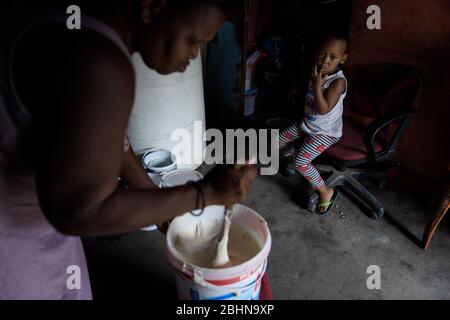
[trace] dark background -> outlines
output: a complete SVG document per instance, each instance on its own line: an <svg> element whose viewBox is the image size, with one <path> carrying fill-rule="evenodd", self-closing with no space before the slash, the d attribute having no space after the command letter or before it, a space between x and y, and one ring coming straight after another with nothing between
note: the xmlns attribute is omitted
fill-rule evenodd
<svg viewBox="0 0 450 320"><path fill-rule="evenodd" d="M285 92L274 94L269 90L260 93L254 119L243 118L244 94L245 58L256 48L261 37L275 35L290 40L291 49L286 51L288 56L287 71L296 77L300 88L306 88L308 72L315 47L320 36L331 31L347 34L350 39L350 58L344 70L349 80L350 95L355 73L362 65L380 62L395 62L410 65L420 70L424 77L424 87L420 111L402 139L394 160L389 164L394 173L390 182L399 189L418 196L427 205L436 186L446 171L449 159L450 82L449 76L450 66L450 2L446 0L392 0L338 0L334 1L292 0L236 0L237 5L229 20L234 25L234 44L240 55L240 60L235 66L234 81L231 104L222 104L229 92L220 94L211 82L206 82L207 126L220 128L261 127L266 119L275 116L296 116L302 108L302 91L296 104L288 101ZM0 12L13 7L43 7L57 3L59 8L65 8L65 1L46 0L42 1L17 0L0 2ZM382 30L367 30L366 21L369 16L366 12L368 5L376 4L381 8L382 20ZM214 65L215 54L209 54L205 73L220 75ZM289 78L281 87L286 91L290 90ZM209 45L217 45L217 39ZM68 1L72 4L80 1ZM298 51L300 43L302 50Z"/></svg>

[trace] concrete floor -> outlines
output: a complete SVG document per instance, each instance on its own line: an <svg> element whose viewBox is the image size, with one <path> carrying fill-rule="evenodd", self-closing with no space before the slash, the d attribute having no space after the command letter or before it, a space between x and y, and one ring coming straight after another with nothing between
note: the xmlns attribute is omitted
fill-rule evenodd
<svg viewBox="0 0 450 320"><path fill-rule="evenodd" d="M339 209L334 209L333 215L326 219L315 216L296 205L289 194L297 184L298 177L285 178L281 176L258 177L245 204L256 210L268 221L273 239L273 243L268 265L269 278L274 299L450 299L450 234L449 219L443 222L435 236L427 253L418 246L426 223L426 212L415 199L387 188L383 190L370 189L386 205L387 213L381 221L370 220L344 195L339 202ZM94 296L98 299L176 299L176 289L172 270L164 254L164 237L158 232L136 232L120 237L87 239L85 244ZM369 290L366 284L368 276L367 269L371 264L381 267L381 290ZM339 216L339 210L345 214L345 220Z"/></svg>

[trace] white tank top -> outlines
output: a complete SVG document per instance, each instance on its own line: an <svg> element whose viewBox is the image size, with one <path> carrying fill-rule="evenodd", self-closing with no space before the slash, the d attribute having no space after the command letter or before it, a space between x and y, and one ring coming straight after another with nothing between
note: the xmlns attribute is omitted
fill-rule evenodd
<svg viewBox="0 0 450 320"><path fill-rule="evenodd" d="M322 89L323 91L327 90L332 82L337 79L342 78L346 81L346 89L341 95L337 103L332 110L328 114L322 115L317 112L315 102L315 97L312 83L310 80L305 102L305 115L301 127L303 131L309 134L321 134L333 137L340 138L342 135L342 130L343 124L342 120L343 108L343 103L347 93L347 81L341 69L337 71L337 72L326 77Z"/></svg>

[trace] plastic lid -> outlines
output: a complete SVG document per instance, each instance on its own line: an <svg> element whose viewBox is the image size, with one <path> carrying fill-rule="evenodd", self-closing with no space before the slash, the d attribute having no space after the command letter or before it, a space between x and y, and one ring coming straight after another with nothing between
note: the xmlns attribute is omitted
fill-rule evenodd
<svg viewBox="0 0 450 320"><path fill-rule="evenodd" d="M194 170L186 169L180 169L182 170L177 170L169 172L163 175L161 179L161 183L162 187L168 188L186 185L189 182L194 181L199 181L203 179L203 175L198 172Z"/></svg>
<svg viewBox="0 0 450 320"><path fill-rule="evenodd" d="M162 149L153 149L146 153L143 157L142 162L144 167L149 170L153 173L162 173L171 171L176 169L176 161L174 161L174 157L170 151Z"/></svg>

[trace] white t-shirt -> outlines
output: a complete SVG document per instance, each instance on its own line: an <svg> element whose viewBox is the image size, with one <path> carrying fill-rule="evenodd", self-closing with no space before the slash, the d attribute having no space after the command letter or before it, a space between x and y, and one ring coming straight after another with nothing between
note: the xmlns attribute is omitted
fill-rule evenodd
<svg viewBox="0 0 450 320"><path fill-rule="evenodd" d="M346 89L341 95L336 105L328 114L322 115L316 110L315 98L313 86L312 82L310 81L305 103L305 116L302 122L301 129L308 134L321 134L339 138L342 136L342 130L343 124L342 120L343 108L343 103L347 93L347 81L341 69L337 71L337 72L326 77L322 89L323 91L327 90L332 82L337 79L342 78L346 81Z"/></svg>

